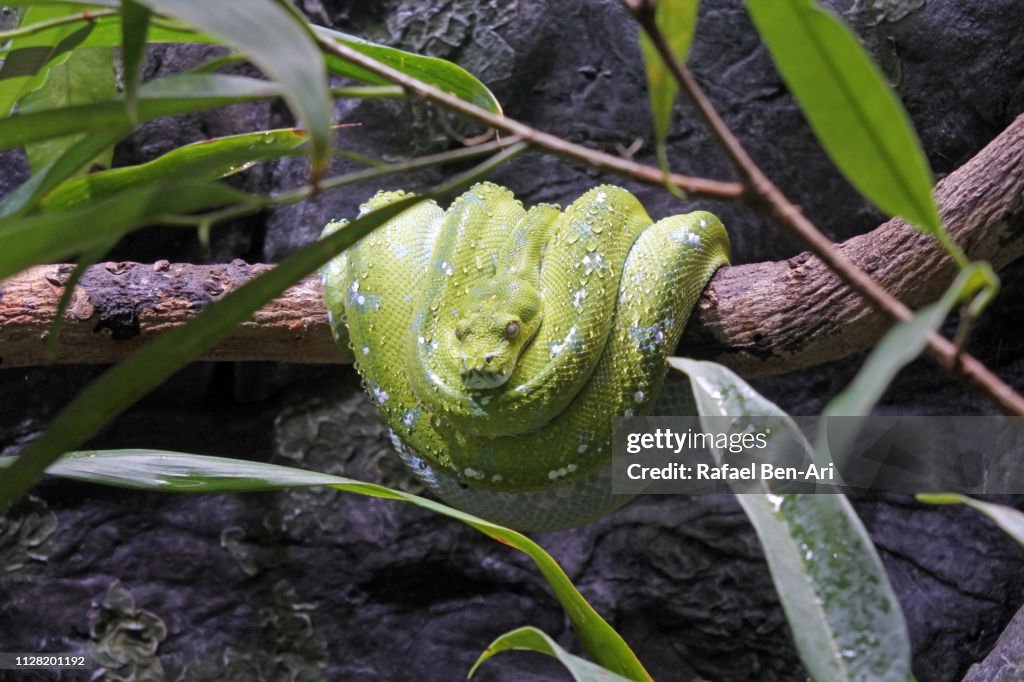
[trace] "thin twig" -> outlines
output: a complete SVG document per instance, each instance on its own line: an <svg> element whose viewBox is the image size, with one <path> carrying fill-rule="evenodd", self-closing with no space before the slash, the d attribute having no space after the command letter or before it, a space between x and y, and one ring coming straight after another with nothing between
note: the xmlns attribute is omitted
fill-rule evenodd
<svg viewBox="0 0 1024 682"><path fill-rule="evenodd" d="M518 136L506 138L477 145L372 167L321 180L319 186L305 185L289 191L279 193L265 200L267 205L282 205L296 203L308 199L316 194L346 185L399 173L410 172L438 165L466 160L487 154L500 152L513 148L524 141Z"/></svg>
<svg viewBox="0 0 1024 682"><path fill-rule="evenodd" d="M570 142L559 137L533 128L515 120L488 111L383 64L347 46L322 36L317 36L318 42L324 50L401 86L410 92L497 129L517 136L534 146L568 158L583 162L593 167L626 175L655 186L664 186L665 178L659 169ZM744 187L740 183L720 181L677 174L671 174L670 181L693 198L711 198L726 201L737 201L743 199Z"/></svg>
<svg viewBox="0 0 1024 682"><path fill-rule="evenodd" d="M0 31L0 43L13 39L32 35L53 28L65 25L82 22L92 22L99 19L120 15L120 10L88 10L82 12L68 15L32 24L7 31Z"/></svg>

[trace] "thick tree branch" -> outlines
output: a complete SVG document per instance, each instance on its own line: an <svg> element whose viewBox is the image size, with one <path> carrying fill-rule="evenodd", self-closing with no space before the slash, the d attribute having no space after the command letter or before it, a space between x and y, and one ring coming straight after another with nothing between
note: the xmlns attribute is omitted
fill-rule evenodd
<svg viewBox="0 0 1024 682"><path fill-rule="evenodd" d="M710 282L684 343L684 353L721 362L747 376L779 373L843 357L872 346L890 325L889 317L876 312L815 257L805 253L781 262L724 267ZM120 360L159 333L188 321L202 308L270 266L236 262L224 265L107 263L89 268L77 289L67 316L54 363L112 363ZM998 270L1024 254L1024 115L969 162L938 184L935 193L948 227L970 258L989 260ZM331 341L316 278L308 278L269 305L203 359L214 360L323 363L351 361ZM911 307L935 300L954 277L953 266L935 242L895 219L838 247L843 253ZM0 367L45 365L44 341L71 265L36 266L0 284Z"/></svg>

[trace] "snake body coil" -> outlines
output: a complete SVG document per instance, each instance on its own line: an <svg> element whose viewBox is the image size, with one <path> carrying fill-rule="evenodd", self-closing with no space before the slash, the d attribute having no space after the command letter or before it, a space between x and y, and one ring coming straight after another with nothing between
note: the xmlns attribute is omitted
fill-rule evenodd
<svg viewBox="0 0 1024 682"><path fill-rule="evenodd" d="M526 531L578 525L605 514L627 500L611 493L610 474L612 417L650 413L665 378L667 355L674 349L694 303L713 272L728 260L728 239L719 219L706 211L670 217L653 224L636 198L619 187L603 186L592 189L563 212L548 204L525 210L507 189L485 182L466 191L446 212L426 200L386 223L323 269L325 297L336 339L351 344L359 372L391 431L398 452L436 494L465 511ZM361 208L368 212L408 195L381 192ZM328 232L345 225L330 223Z"/></svg>

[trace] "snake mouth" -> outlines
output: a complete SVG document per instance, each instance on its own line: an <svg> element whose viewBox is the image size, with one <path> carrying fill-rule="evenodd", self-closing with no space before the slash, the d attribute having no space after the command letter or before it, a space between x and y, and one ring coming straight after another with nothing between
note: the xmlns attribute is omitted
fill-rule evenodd
<svg viewBox="0 0 1024 682"><path fill-rule="evenodd" d="M474 390L495 388L500 386L506 382L509 375L505 372L488 368L465 368L461 373L461 379L466 387Z"/></svg>

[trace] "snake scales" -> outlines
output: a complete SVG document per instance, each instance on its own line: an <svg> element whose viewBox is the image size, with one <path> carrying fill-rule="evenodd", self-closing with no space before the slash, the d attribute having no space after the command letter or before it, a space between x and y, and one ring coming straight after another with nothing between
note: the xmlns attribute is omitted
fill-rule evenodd
<svg viewBox="0 0 1024 682"><path fill-rule="evenodd" d="M366 388L390 428L399 454L437 495L463 510L521 530L543 530L581 524L611 511L627 500L611 493L610 474L612 417L651 412L666 375L666 362L704 285L728 257L728 238L719 220L707 211L673 216L654 224L633 194L607 184L589 191L563 212L555 205L538 205L526 211L507 188L482 182L459 197L445 212L432 201L423 201L389 221L326 266L322 274L326 302L336 339L351 345ZM363 214L408 195L402 192L380 192L362 207ZM327 233L346 224L342 221L327 225Z"/></svg>

